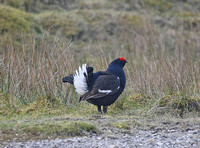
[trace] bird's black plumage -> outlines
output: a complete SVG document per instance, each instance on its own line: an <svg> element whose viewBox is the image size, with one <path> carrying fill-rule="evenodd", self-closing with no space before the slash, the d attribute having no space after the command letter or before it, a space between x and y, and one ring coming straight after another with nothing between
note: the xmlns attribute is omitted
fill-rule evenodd
<svg viewBox="0 0 200 148"><path fill-rule="evenodd" d="M74 75L67 76L63 78L63 82L67 82L73 84L75 86L77 93L81 94L80 96L80 100L78 101L83 101L85 100L92 104L96 105L98 107L98 111L101 112L101 106L103 106L103 110L105 114L107 111L108 106L114 103L119 96L123 91L125 87L126 83L126 79L125 74L123 69L124 65L128 62L122 57L111 62L107 70L105 71L101 71L94 73L93 72L93 68L91 67L85 67L83 66L81 70L79 67L79 71ZM79 83L80 81L80 85L79 87Z"/></svg>

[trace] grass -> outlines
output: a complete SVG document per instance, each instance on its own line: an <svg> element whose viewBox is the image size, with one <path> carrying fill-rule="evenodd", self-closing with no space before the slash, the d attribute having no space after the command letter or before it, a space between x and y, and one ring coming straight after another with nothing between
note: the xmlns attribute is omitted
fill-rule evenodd
<svg viewBox="0 0 200 148"><path fill-rule="evenodd" d="M117 128L122 129L131 130L129 129L134 128L138 126L141 126L142 124L138 122L133 120L134 121L128 120L124 121L122 121L115 123L112 124L112 126Z"/></svg>
<svg viewBox="0 0 200 148"><path fill-rule="evenodd" d="M16 122L6 123L0 123L0 127L2 135L1 139L0 141L7 142L8 142L13 138L11 137L16 137L17 140L24 141L37 138L40 139L54 138L58 137L62 138L72 136L81 136L86 135L90 133L98 133L100 132L96 126L90 123L89 123L82 121L51 121L45 120L47 121L32 121L22 122L18 121L16 124Z"/></svg>
<svg viewBox="0 0 200 148"><path fill-rule="evenodd" d="M171 112L176 115L183 116L185 112L190 112L195 111L199 112L200 106L199 107L200 102L200 98L197 96L186 96L182 94L178 93L174 93L176 94L169 95L164 97L159 100L159 105L157 106L167 108L166 110L167 112Z"/></svg>
<svg viewBox="0 0 200 148"><path fill-rule="evenodd" d="M85 118L89 118L93 121L95 116L109 119L121 117L126 118L136 117L141 118L169 116L185 118L194 116L199 117L200 103L200 69L199 50L200 46L199 27L199 11L195 13L192 8L196 8L198 5L191 2L186 3L182 2L178 3L164 0L160 1L154 0L134 1L118 1L114 3L103 1L92 2L88 1L73 3L66 9L64 5L49 3L48 8L41 0L34 4L39 7L35 7L33 3L28 3L25 9L25 2L29 1L10 0L0 5L1 22L0 29L2 33L0 36L0 121L1 132L10 133L10 139L13 138L14 133L19 133L23 138L23 134L30 133L29 137L40 136L47 139L48 135L55 136L63 136L84 135L85 133L98 132L98 123L91 124L91 121L85 122ZM78 103L79 97L71 85L62 83L62 77L74 72L80 64L85 63L94 67L94 71L105 70L110 62L114 59L121 56L125 57L128 62L124 69L126 74L127 80L126 89L120 97L113 105L108 108L108 113L102 117L97 111L96 107L85 102ZM135 120L121 119L120 121L110 124L112 128L125 129L131 129L140 125ZM66 121L47 120L55 117L62 118L69 118L70 121ZM73 121L72 117L77 118L82 118L80 122ZM185 5L181 7L180 3Z"/></svg>
<svg viewBox="0 0 200 148"><path fill-rule="evenodd" d="M78 65L84 62L90 63L90 66L94 66L95 71L105 69L107 64L113 59L111 56L112 51L106 55L104 50L100 49L96 49L96 59L86 53L82 55L76 54L76 48L73 47L56 40L52 43L44 39L37 43L36 39L31 34L28 39L21 39L21 46L15 48L11 39L7 47L2 49L1 60L1 84L0 82L2 98L1 108L5 110L6 106L10 107L14 110L19 108L18 106L23 105L28 106L25 110L29 111L38 109L37 106L50 108L56 106L62 106L62 104L66 104L66 106L77 106L78 102L78 97L73 88L73 87L68 84L63 84L61 80L64 76L74 71ZM127 77L127 83L126 90L120 100L113 105L113 114L117 109L125 111L131 108L143 107L147 106L150 107L165 96L172 95L177 93L188 102L190 101L194 102L193 96L198 96L200 86L198 77L200 73L199 67L200 63L198 59L198 51L193 46L186 50L184 47L186 37L180 39L179 44L184 48L175 50L167 50L168 44L155 40L157 44L155 48L152 42L144 43L149 45L148 48L141 50L136 47L129 50L124 49L123 52L129 64L126 65L125 70ZM199 101L196 101L196 107L190 103L184 103L187 104L191 104L192 108L198 108ZM149 35L149 40L152 40L151 36L152 34ZM178 98L180 97L172 97L172 100ZM186 111L190 111L192 109L183 109ZM176 43L175 42L171 46L175 47ZM184 108L189 105L183 105ZM9 49L9 53L5 51ZM178 106L177 102L174 106ZM32 107L28 105L32 103ZM81 60L78 62L79 57Z"/></svg>

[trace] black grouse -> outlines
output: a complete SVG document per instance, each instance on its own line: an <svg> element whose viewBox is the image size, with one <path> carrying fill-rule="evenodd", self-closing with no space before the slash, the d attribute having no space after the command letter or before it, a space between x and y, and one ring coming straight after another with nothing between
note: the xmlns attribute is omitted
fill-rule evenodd
<svg viewBox="0 0 200 148"><path fill-rule="evenodd" d="M118 58L111 62L109 66L106 71L101 71L94 73L93 72L93 68L91 67L87 67L86 63L82 65L82 69L80 66L79 69L80 70L76 70L76 74L64 77L62 80L63 82L67 82L74 85L76 91L80 96L80 100L78 101L83 101L85 100L92 104L97 106L98 107L98 111L102 113L101 106L103 106L103 112L106 113L109 105L113 104L123 91L125 87L126 83L126 79L125 74L123 68L124 66L127 62L124 57L120 57L122 58Z"/></svg>

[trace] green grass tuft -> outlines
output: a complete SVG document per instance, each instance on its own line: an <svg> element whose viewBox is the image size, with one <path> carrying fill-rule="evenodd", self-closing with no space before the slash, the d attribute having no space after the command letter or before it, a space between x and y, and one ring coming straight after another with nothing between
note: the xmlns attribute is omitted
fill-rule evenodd
<svg viewBox="0 0 200 148"><path fill-rule="evenodd" d="M3 135L2 136L0 140L5 141L11 140L12 137L18 135L15 140L20 140L18 141L33 139L37 137L40 139L53 138L59 137L61 138L65 138L71 136L82 136L87 135L93 133L100 133L100 130L93 124L87 122L81 121L64 121L46 120L42 120L40 121L33 121L23 122L25 121L19 122L7 122L9 123L0 122L0 130Z"/></svg>
<svg viewBox="0 0 200 148"><path fill-rule="evenodd" d="M29 124L25 125L21 125L17 128L21 129L21 132L24 133L35 133L48 135L65 136L82 136L88 133L97 132L97 127L92 124L84 122L80 122L68 121L69 122L65 122L43 123L38 123L31 125Z"/></svg>
<svg viewBox="0 0 200 148"><path fill-rule="evenodd" d="M8 94L7 94L0 92L0 116L9 116L19 112L20 101L19 103L18 100L15 99L12 95Z"/></svg>
<svg viewBox="0 0 200 148"><path fill-rule="evenodd" d="M131 130L129 129L134 128L142 125L141 124L141 123L138 122L134 120L125 120L127 121L123 121L117 122L112 124L112 126L118 128L118 129L122 129Z"/></svg>
<svg viewBox="0 0 200 148"><path fill-rule="evenodd" d="M178 115L182 117L183 117L184 113L189 112L197 111L198 113L200 110L200 97L194 96L188 96L183 94L183 93L178 92L171 95L168 95L164 97L159 100L159 104L158 107L161 107L167 110L167 112L171 112L173 114Z"/></svg>
<svg viewBox="0 0 200 148"><path fill-rule="evenodd" d="M149 109L154 102L152 98L147 95L141 94L135 94L133 95L129 95L131 96L124 95L117 100L109 109L109 113L110 112L113 114L120 113L124 113L124 112L132 114L136 114L133 112L137 112L138 114L138 111L141 113L147 109Z"/></svg>

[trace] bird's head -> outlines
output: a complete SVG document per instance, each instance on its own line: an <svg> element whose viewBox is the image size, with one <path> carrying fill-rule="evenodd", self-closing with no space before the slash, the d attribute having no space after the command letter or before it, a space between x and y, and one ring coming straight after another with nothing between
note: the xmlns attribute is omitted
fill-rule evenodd
<svg viewBox="0 0 200 148"><path fill-rule="evenodd" d="M112 66L117 65L115 66L119 66L123 68L126 63L128 63L125 59L126 58L122 57L116 59L110 63L109 67Z"/></svg>

